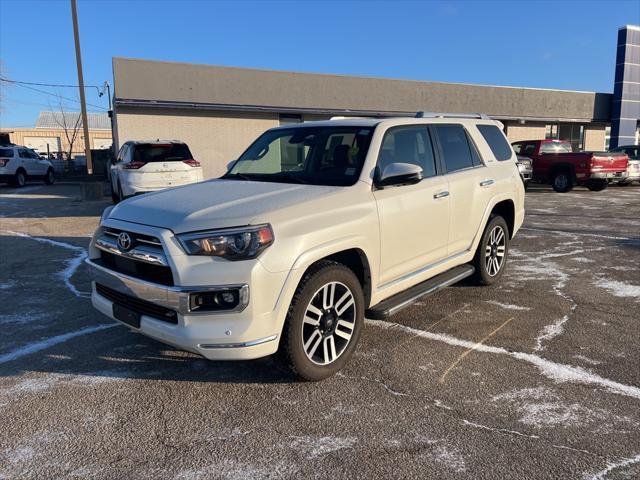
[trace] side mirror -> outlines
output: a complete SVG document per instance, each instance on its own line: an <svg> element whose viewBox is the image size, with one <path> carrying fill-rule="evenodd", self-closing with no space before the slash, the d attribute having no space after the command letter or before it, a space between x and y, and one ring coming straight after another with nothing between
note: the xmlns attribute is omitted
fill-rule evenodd
<svg viewBox="0 0 640 480"><path fill-rule="evenodd" d="M237 161L238 160L231 160L231 161L227 163L226 167L227 171L230 171L233 166Z"/></svg>
<svg viewBox="0 0 640 480"><path fill-rule="evenodd" d="M423 169L417 165L405 163L392 163L387 165L377 179L375 183L377 187L408 185L419 183L423 178Z"/></svg>

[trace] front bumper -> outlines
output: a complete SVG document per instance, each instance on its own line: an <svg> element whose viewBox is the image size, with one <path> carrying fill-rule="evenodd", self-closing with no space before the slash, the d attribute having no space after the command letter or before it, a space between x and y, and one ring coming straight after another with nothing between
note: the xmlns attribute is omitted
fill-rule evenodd
<svg viewBox="0 0 640 480"><path fill-rule="evenodd" d="M97 291L97 285L106 287L123 295L159 306L176 313L176 321L171 323L140 311L140 329L129 327L145 335L167 344L198 354L213 360L243 360L257 358L272 354L277 350L279 333L276 329L275 315L257 315L249 302L249 286L244 284L187 287L158 285L107 269L88 258L87 261L92 273L92 304L100 312L115 320L113 312L114 301ZM232 310L197 312L190 310L189 296L194 293L208 292L225 289L238 288L241 299L239 306Z"/></svg>

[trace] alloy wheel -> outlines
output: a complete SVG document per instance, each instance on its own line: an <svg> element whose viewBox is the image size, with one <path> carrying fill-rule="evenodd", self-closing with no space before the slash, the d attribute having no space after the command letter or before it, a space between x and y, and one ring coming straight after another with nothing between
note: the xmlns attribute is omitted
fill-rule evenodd
<svg viewBox="0 0 640 480"><path fill-rule="evenodd" d="M356 318L356 303L352 292L346 285L340 282L330 282L318 289L311 299L306 309L302 326L302 341L305 354L309 360L318 365L327 365L333 363L346 349L350 342L354 331Z"/></svg>
<svg viewBox="0 0 640 480"><path fill-rule="evenodd" d="M505 260L506 244L505 230L499 225L492 229L488 239L485 251L485 262L487 273L492 277L496 276L500 271Z"/></svg>

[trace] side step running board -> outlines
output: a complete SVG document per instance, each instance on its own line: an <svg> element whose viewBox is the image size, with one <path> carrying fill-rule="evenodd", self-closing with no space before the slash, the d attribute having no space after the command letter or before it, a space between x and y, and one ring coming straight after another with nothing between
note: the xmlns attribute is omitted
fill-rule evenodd
<svg viewBox="0 0 640 480"><path fill-rule="evenodd" d="M469 265L462 265L453 268L406 290L398 293L367 310L365 313L366 318L377 320L382 320L387 318L401 310L409 306L421 298L434 293L442 289L458 282L474 274L475 270L473 266Z"/></svg>

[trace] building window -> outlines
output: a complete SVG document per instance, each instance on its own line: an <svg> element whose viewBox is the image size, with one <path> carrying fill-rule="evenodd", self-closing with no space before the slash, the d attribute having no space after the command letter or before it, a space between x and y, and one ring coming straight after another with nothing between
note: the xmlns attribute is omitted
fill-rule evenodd
<svg viewBox="0 0 640 480"><path fill-rule="evenodd" d="M545 139L558 139L558 125L556 124L549 124L545 125Z"/></svg>
<svg viewBox="0 0 640 480"><path fill-rule="evenodd" d="M584 146L584 126L577 124L560 124L558 130L558 139L567 141L571 143L574 152L577 151L582 151Z"/></svg>
<svg viewBox="0 0 640 480"><path fill-rule="evenodd" d="M608 151L610 147L611 127L612 126L607 126L605 129L605 150Z"/></svg>
<svg viewBox="0 0 640 480"><path fill-rule="evenodd" d="M279 117L279 121L280 125L294 124L301 123L302 123L302 117L301 115L291 114L280 114Z"/></svg>

